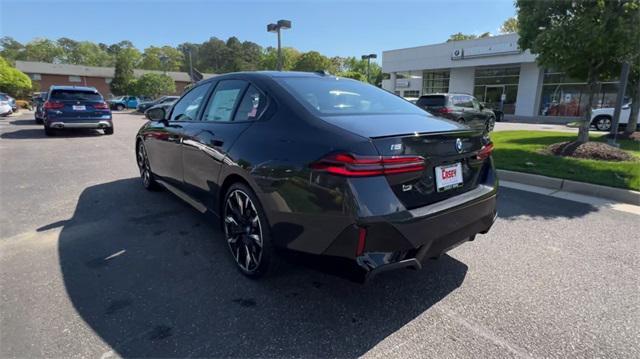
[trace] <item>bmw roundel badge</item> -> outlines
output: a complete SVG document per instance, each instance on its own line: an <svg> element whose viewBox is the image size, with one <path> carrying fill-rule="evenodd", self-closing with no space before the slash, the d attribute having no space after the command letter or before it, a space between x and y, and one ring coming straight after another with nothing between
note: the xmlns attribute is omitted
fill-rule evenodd
<svg viewBox="0 0 640 359"><path fill-rule="evenodd" d="M463 144L461 139L459 138L457 138L456 141L455 146L458 153L462 153L463 151Z"/></svg>

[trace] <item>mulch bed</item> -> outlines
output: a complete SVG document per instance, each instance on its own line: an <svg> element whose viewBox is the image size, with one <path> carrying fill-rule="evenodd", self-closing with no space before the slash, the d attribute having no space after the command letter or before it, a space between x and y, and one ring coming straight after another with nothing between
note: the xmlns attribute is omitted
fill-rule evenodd
<svg viewBox="0 0 640 359"><path fill-rule="evenodd" d="M573 141L567 141L553 144L547 147L546 152L554 155L596 160L613 161L632 161L634 156L620 149L601 142L592 142L580 143Z"/></svg>

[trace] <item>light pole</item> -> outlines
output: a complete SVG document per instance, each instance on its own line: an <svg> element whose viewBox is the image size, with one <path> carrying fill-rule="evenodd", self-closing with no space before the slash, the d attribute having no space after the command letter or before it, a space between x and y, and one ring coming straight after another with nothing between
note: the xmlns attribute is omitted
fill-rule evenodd
<svg viewBox="0 0 640 359"><path fill-rule="evenodd" d="M278 54L277 69L278 71L282 71L282 67L283 63L282 64L281 41L281 29L291 29L291 21L287 20L279 20L276 24L272 23L267 25L267 32L273 32L277 33L277 50Z"/></svg>
<svg viewBox="0 0 640 359"><path fill-rule="evenodd" d="M370 60L372 59L376 59L378 55L374 54L369 54L367 55L362 55L361 58L363 60L367 60L367 72L366 74L367 78L367 82L370 83Z"/></svg>

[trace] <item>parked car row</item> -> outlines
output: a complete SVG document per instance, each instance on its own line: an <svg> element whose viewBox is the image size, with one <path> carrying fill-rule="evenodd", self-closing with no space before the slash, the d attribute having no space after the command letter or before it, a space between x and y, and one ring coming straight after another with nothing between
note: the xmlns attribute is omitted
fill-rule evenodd
<svg viewBox="0 0 640 359"><path fill-rule="evenodd" d="M139 103L137 107L137 111L143 113L147 110L152 107L160 104L171 103L175 102L179 97L177 96L163 96L151 101L146 101Z"/></svg>
<svg viewBox="0 0 640 359"><path fill-rule="evenodd" d="M421 96L414 104L435 116L441 117L461 123L477 129L481 129L487 134L495 129L496 115L493 110L486 108L484 104L478 101L475 97L468 94L456 93L440 93L438 94L429 94Z"/></svg>

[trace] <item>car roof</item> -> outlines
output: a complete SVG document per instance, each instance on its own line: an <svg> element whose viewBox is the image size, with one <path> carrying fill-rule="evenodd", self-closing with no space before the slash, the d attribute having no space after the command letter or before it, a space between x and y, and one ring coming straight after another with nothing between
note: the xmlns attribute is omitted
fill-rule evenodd
<svg viewBox="0 0 640 359"><path fill-rule="evenodd" d="M211 82L223 79L230 77L239 76L249 78L288 78L295 77L318 78L333 78L338 77L323 71L312 72L290 71L247 71L245 72L236 72L219 75L208 79L203 80L198 84Z"/></svg>
<svg viewBox="0 0 640 359"><path fill-rule="evenodd" d="M96 88L95 87L75 86L68 86L54 85L50 87L50 91L55 90L70 90L83 91L94 92L98 92Z"/></svg>

